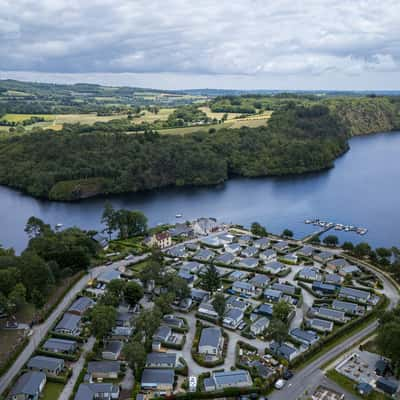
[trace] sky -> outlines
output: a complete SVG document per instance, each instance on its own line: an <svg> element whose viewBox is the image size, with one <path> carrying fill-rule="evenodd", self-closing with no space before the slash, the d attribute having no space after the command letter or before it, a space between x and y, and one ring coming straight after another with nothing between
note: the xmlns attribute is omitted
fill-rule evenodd
<svg viewBox="0 0 400 400"><path fill-rule="evenodd" d="M113 85L123 85L171 89L202 88L253 89L400 90L400 0L394 0L195 0L0 0L0 79L8 78L61 83L89 82Z"/></svg>

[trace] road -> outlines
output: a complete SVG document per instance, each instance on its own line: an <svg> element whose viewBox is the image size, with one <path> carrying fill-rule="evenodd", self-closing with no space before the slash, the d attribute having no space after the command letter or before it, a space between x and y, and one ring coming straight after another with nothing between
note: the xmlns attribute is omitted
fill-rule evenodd
<svg viewBox="0 0 400 400"><path fill-rule="evenodd" d="M30 339L27 345L17 358L14 363L4 375L0 379L0 394L2 394L17 375L21 369L30 358L39 344L45 337L47 333L55 322L70 305L78 293L85 288L89 279L93 279L103 272L108 269L116 269L133 263L141 259L141 257L134 258L136 259L118 261L108 266L104 265L93 268L76 283L70 290L67 295L63 298L59 304L46 320L41 324L33 327Z"/></svg>
<svg viewBox="0 0 400 400"><path fill-rule="evenodd" d="M323 364L336 357L346 350L352 347L359 341L373 332L378 326L378 322L376 320L362 330L338 345L298 372L294 376L282 390L273 392L269 397L270 400L277 400L298 399L302 397L306 391L310 394L318 385L327 380L321 369ZM399 292L392 282L382 273L366 265L362 265L369 269L383 281L386 295L390 301L389 308L393 308L400 300Z"/></svg>

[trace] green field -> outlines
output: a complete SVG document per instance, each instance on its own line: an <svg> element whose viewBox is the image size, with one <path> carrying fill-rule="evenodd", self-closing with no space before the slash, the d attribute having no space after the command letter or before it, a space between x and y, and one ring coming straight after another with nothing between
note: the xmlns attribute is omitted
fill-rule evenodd
<svg viewBox="0 0 400 400"><path fill-rule="evenodd" d="M41 399L44 400L53 400L58 399L64 387L64 385L60 383L48 382L47 382L43 391Z"/></svg>

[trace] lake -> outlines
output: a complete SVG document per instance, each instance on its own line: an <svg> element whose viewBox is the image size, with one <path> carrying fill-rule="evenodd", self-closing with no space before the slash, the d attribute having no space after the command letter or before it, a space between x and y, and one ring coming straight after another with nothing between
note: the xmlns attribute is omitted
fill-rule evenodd
<svg viewBox="0 0 400 400"><path fill-rule="evenodd" d="M170 188L146 193L118 195L109 197L115 208L125 208L141 210L148 216L150 225L168 222L175 222L177 213L183 214L183 219L191 219L201 216L213 216L225 222L233 222L249 226L252 222L257 221L266 226L269 231L280 234L285 227L293 230L296 237L303 237L317 228L303 223L306 218L318 218L334 222L365 227L369 230L367 235L361 237L355 233L332 231L341 241L348 240L355 242L367 241L374 246L400 246L399 234L400 230L400 132L354 137L350 141L351 150L336 161L335 168L322 172L300 176L248 179L233 179L218 187L194 188ZM27 238L24 232L24 226L28 218L34 215L53 225L61 222L65 226L75 225L87 229L101 229L100 219L106 198L89 199L75 203L59 203L35 199L12 189L0 186L0 243L5 247L13 247L19 252L26 246Z"/></svg>

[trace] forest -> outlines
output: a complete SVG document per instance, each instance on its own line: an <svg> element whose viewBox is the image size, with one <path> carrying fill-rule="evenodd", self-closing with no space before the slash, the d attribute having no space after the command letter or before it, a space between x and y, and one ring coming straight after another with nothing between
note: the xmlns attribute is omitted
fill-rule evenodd
<svg viewBox="0 0 400 400"><path fill-rule="evenodd" d="M0 141L0 183L20 189L32 195L57 200L74 200L100 194L142 191L166 186L203 185L218 184L233 176L244 176L249 177L303 173L332 167L334 160L348 149L348 130L345 124L331 112L329 108L318 104L308 107L289 104L285 109L274 112L267 125L255 128L224 129L197 132L185 135L161 135L151 129L143 133L127 134L118 130L118 123L110 122L112 128L108 129L108 122L91 126L69 125L56 134L52 131L41 131Z"/></svg>

